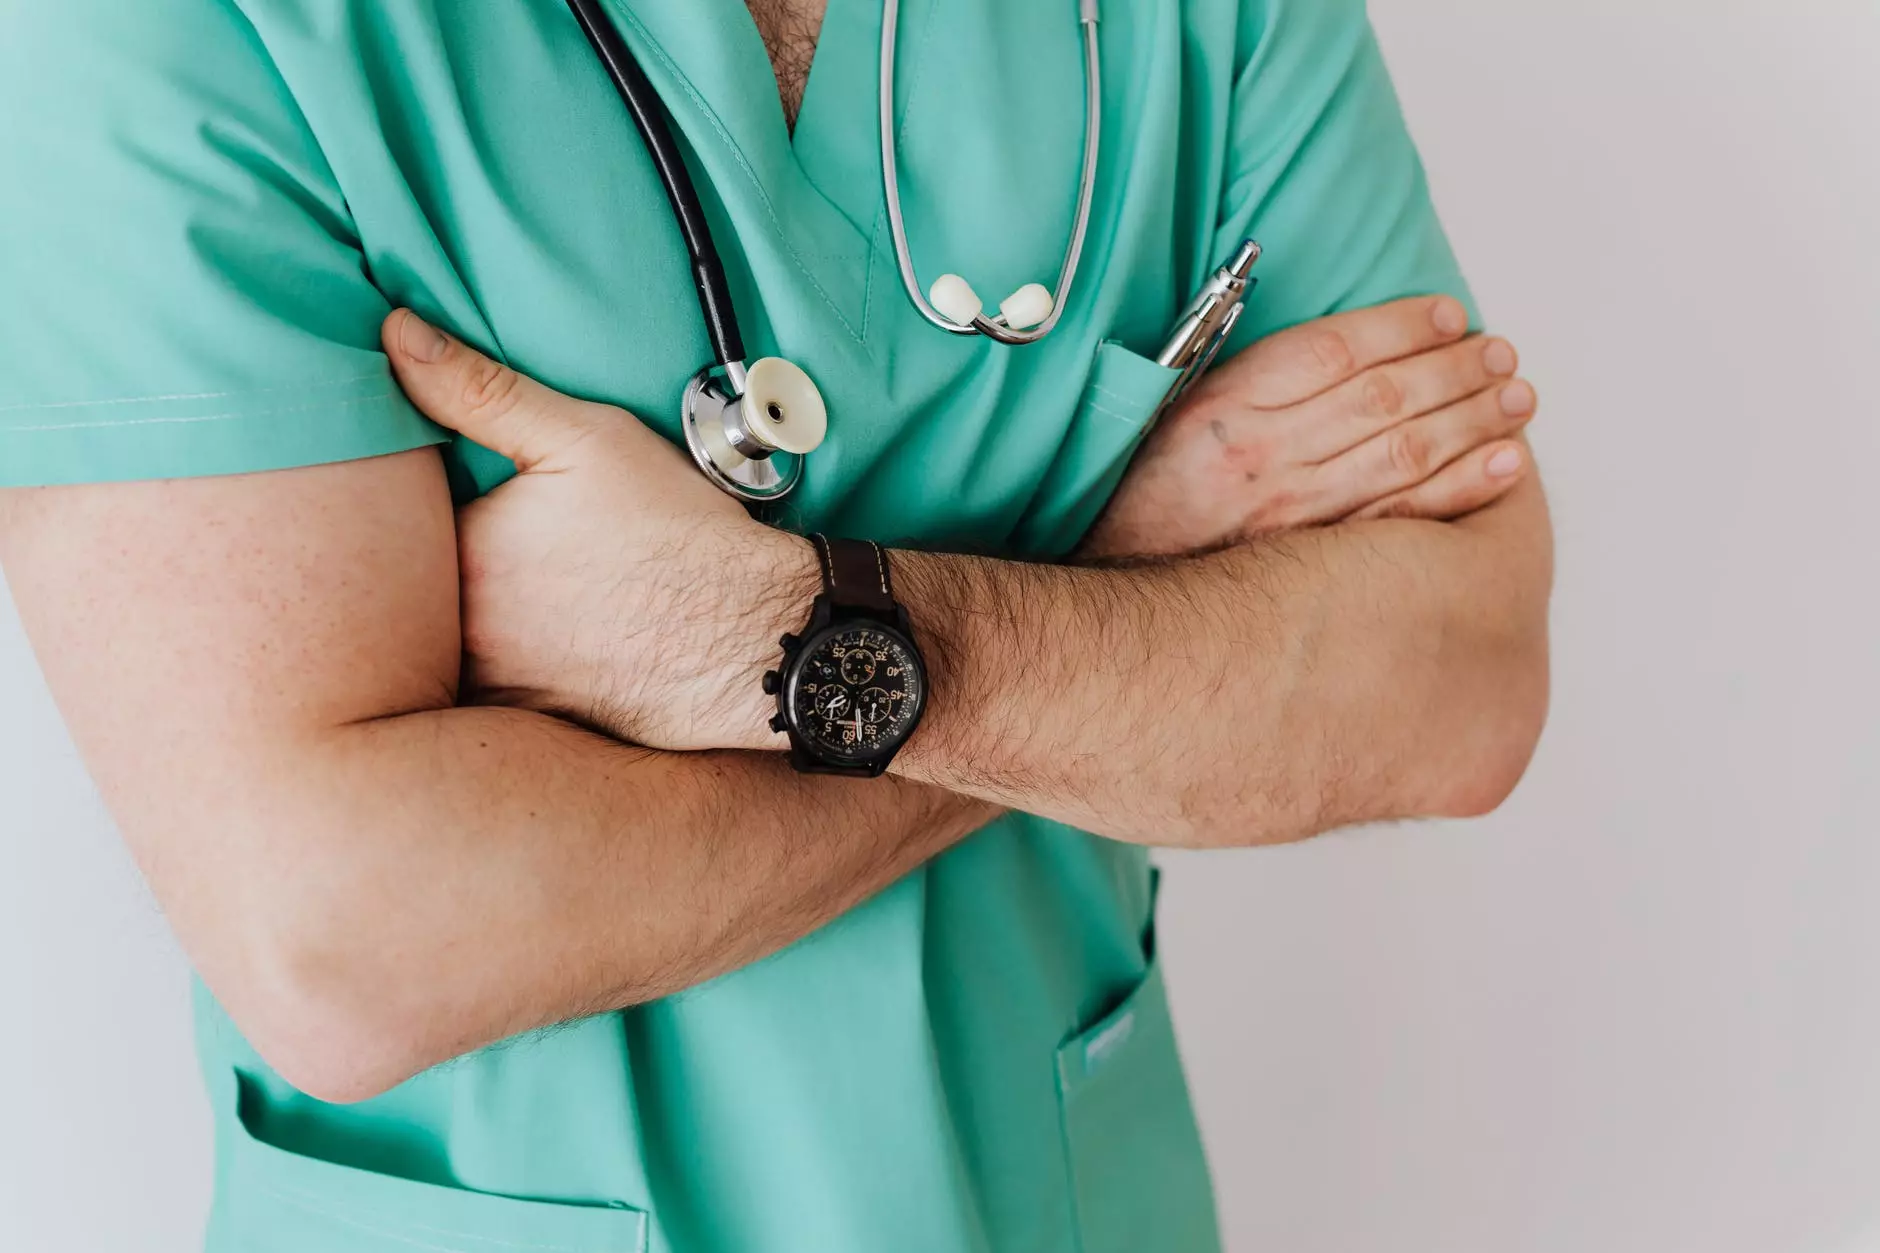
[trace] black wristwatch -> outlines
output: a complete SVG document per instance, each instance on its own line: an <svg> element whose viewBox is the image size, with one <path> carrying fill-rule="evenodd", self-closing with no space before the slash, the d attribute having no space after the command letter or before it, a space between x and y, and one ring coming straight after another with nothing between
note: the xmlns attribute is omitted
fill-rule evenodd
<svg viewBox="0 0 1880 1253"><path fill-rule="evenodd" d="M885 551L877 544L810 536L819 556L823 584L803 633L783 636L783 664L764 676L764 690L778 698L778 714L770 721L772 730L789 735L792 764L801 772L878 778L917 728L927 701L927 673L921 653L913 640L906 611L894 600Z"/></svg>

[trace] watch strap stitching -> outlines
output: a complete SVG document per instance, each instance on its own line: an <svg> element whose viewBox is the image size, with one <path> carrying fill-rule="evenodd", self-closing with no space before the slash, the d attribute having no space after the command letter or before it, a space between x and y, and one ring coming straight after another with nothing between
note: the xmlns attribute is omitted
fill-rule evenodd
<svg viewBox="0 0 1880 1253"><path fill-rule="evenodd" d="M818 554L825 592L832 592L834 588L834 574L829 542L825 535L819 533L811 536L811 541Z"/></svg>
<svg viewBox="0 0 1880 1253"><path fill-rule="evenodd" d="M890 587L884 550L880 544L871 541L870 545L874 552L876 559L880 587L883 597L892 601L892 593Z"/></svg>
<svg viewBox="0 0 1880 1253"><path fill-rule="evenodd" d="M820 533L809 536L818 553L823 577L823 592L830 602L841 607L857 609L876 614L889 614L895 607L889 565L885 549L878 542L857 540L834 540Z"/></svg>

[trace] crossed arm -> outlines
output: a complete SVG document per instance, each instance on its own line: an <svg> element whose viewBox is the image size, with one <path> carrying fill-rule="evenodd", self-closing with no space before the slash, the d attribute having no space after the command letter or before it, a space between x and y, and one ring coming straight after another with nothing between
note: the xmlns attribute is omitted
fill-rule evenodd
<svg viewBox="0 0 1880 1253"><path fill-rule="evenodd" d="M1488 509L1451 525L1388 519L1293 533L1183 561L1122 570L1084 570L910 554L895 559L908 599L952 666L939 677L927 724L897 767L909 776L1140 843L1223 847L1298 839L1356 823L1417 816L1475 816L1499 806L1526 769L1546 708L1546 529L1538 485L1531 484Z"/></svg>
<svg viewBox="0 0 1880 1253"><path fill-rule="evenodd" d="M532 576L584 588L598 581L542 560L526 521L532 507L561 526L572 498L597 533L670 554L670 536L749 524L672 452L619 412L558 397L453 347L435 362L392 350L406 389L431 413L516 456L528 472L454 521L434 452L263 476L16 492L0 500L0 557L73 733L192 959L261 1052L304 1091L333 1100L366 1097L435 1062L533 1027L662 995L738 966L803 935L949 846L1007 804L1077 821L1117 838L1224 845L1297 838L1350 821L1488 809L1512 784L1532 748L1545 700L1546 518L1536 485L1456 522L1372 520L1225 546L1209 555L1134 567L1075 570L916 554L896 557L901 589L939 666L936 703L900 778L873 783L798 779L748 737L763 642L799 623L812 581L799 540L767 533L751 582L707 622L761 642L723 673L660 673L600 629L591 661L516 638L489 607L506 565L492 530L512 537ZM588 552L603 569L645 571L596 621L630 610L697 622L696 573L633 551ZM466 640L485 674L512 666L518 707L459 707L456 676ZM529 706L619 714L639 741L694 753L630 747ZM580 472L546 473L578 446Z"/></svg>
<svg viewBox="0 0 1880 1253"><path fill-rule="evenodd" d="M771 754L669 754L628 747L539 712L455 706L460 649L453 514L436 453L429 451L270 475L14 492L0 498L0 557L62 712L186 952L258 1050L299 1088L329 1100L362 1099L436 1062L528 1029L661 996L753 960L830 920L990 818L983 805L910 783L800 779Z"/></svg>

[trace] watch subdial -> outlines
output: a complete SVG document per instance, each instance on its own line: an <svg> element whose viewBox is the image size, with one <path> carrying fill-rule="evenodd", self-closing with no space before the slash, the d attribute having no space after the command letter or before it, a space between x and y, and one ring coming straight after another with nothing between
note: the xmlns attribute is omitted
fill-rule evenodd
<svg viewBox="0 0 1880 1253"><path fill-rule="evenodd" d="M875 676L877 665L876 659L871 652L864 648L850 648L840 659L840 673L843 681L853 687L862 687L871 681Z"/></svg>
<svg viewBox="0 0 1880 1253"><path fill-rule="evenodd" d="M851 697L847 690L839 686L826 686L819 689L814 696L814 708L823 718L838 719L848 714L851 707Z"/></svg>
<svg viewBox="0 0 1880 1253"><path fill-rule="evenodd" d="M869 687L860 694L857 704L862 717L868 724L880 724L892 715L894 707L893 698L889 692L880 687Z"/></svg>

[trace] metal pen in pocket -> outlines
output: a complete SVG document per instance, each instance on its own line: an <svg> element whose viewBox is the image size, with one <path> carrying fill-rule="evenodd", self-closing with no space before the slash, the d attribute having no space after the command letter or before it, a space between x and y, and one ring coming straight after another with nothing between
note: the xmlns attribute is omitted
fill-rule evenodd
<svg viewBox="0 0 1880 1253"><path fill-rule="evenodd" d="M1156 416L1175 403L1211 365L1245 309L1245 301L1258 281L1250 275L1263 250L1256 241L1244 240L1228 263L1213 273L1179 318L1157 360L1160 365L1180 370Z"/></svg>

